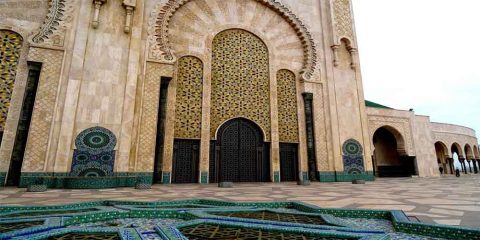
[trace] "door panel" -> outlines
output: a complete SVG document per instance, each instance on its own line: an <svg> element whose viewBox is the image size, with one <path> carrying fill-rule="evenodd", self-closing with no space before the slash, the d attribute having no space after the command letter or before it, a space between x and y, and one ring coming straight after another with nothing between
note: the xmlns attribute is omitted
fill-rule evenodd
<svg viewBox="0 0 480 240"><path fill-rule="evenodd" d="M172 182L175 183L197 183L198 181L199 148L200 144L200 140L175 140L174 147L173 177Z"/></svg>
<svg viewBox="0 0 480 240"><path fill-rule="evenodd" d="M220 129L217 143L217 147L219 156L217 159L220 172L219 173L219 181L244 182L257 182L262 181L267 178L264 175L264 144L261 130L252 122L244 119L234 119L224 124Z"/></svg>
<svg viewBox="0 0 480 240"><path fill-rule="evenodd" d="M297 148L297 144L284 143L280 143L280 159L281 181L294 181L298 180L298 173Z"/></svg>

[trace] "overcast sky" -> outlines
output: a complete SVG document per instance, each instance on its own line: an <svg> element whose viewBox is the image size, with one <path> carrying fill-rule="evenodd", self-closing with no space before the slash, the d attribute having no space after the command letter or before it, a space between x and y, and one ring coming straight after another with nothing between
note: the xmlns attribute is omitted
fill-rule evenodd
<svg viewBox="0 0 480 240"><path fill-rule="evenodd" d="M353 0L365 95L366 99L394 108L407 110L413 108L417 114L430 116L432 121L457 124L474 128L480 138L480 0Z"/></svg>

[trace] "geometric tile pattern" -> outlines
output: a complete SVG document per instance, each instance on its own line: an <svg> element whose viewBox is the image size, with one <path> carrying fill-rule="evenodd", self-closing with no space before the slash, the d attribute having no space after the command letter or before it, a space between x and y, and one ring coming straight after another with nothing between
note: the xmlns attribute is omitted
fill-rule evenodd
<svg viewBox="0 0 480 240"><path fill-rule="evenodd" d="M463 175L459 178L448 176L437 178L433 182L431 178L391 178L387 179L379 178L375 181L362 185L355 185L346 182L328 183L320 183L314 182L309 186L298 187L295 183L275 183L235 184L233 188L218 188L216 184L204 185L153 185L150 191L136 191L131 188L124 188L93 190L79 190L59 189L49 190L47 194L30 193L20 188L5 188L0 191L0 205L41 205L64 204L87 201L106 200L149 201L161 200L166 201L172 201L176 199L201 198L206 196L210 199L233 201L301 201L321 207L360 209L384 209L403 210L407 215L424 223L436 223L476 227L480 227L480 207L477 202L480 197L480 175ZM192 208L189 206L179 206L183 208Z"/></svg>
<svg viewBox="0 0 480 240"><path fill-rule="evenodd" d="M32 47L29 51L29 60L42 63L42 67L38 84L28 137L22 169L22 172L39 172L44 171L48 144L56 102L60 75L62 67L63 55L63 51L37 48Z"/></svg>
<svg viewBox="0 0 480 240"><path fill-rule="evenodd" d="M176 89L175 126L175 138L188 139L201 139L202 104L203 82L203 64L201 60L192 56L186 56L178 59L177 85Z"/></svg>
<svg viewBox="0 0 480 240"><path fill-rule="evenodd" d="M351 8L350 1L351 0L334 0L333 4L334 16L334 22L336 33L339 41L342 38L346 38L350 40L351 42L353 39L353 24L352 20L350 6Z"/></svg>
<svg viewBox="0 0 480 240"><path fill-rule="evenodd" d="M82 131L77 137L75 142L76 148L74 151L70 176L112 176L115 158L115 150L114 150L117 141L115 135L108 129L101 127L94 127Z"/></svg>
<svg viewBox="0 0 480 240"><path fill-rule="evenodd" d="M136 171L153 171L156 141L157 131L157 125L159 106L160 85L162 76L167 77L172 77L172 69L170 65L161 64L148 62L146 65L146 69L142 105L142 114L141 114L139 139Z"/></svg>
<svg viewBox="0 0 480 240"><path fill-rule="evenodd" d="M318 216L314 216L295 214L282 213L278 213L266 211L256 211L252 212L224 212L212 213L213 215L222 216L241 218L253 219L264 220L274 221L287 222L307 224L326 225L326 221L322 218Z"/></svg>
<svg viewBox="0 0 480 240"><path fill-rule="evenodd" d="M300 201L221 201L201 198L169 201L114 201L92 201L62 205L36 206L0 206L0 224L12 226L0 234L0 239L62 239L66 240L101 239L118 239L139 240L152 239L179 240L234 239L241 240L258 239L262 240L273 239L296 240L339 240L343 239L370 240L405 240L480 239L480 229L419 223L397 210L373 210L317 207ZM36 222L31 226L23 222Z"/></svg>
<svg viewBox="0 0 480 240"><path fill-rule="evenodd" d="M6 30L0 30L0 132L3 132L4 130L9 108L14 85L17 67L19 61L21 48L22 48L23 38L18 34L14 32Z"/></svg>
<svg viewBox="0 0 480 240"><path fill-rule="evenodd" d="M277 72L277 80L278 108L278 115L279 138L280 142L285 143L297 143L299 138L298 137L298 127L297 98L296 85L295 74L289 70L283 69Z"/></svg>
<svg viewBox="0 0 480 240"><path fill-rule="evenodd" d="M69 233L67 234L56 236L52 236L47 239L49 240L120 240L121 238L116 234L85 234L73 233Z"/></svg>
<svg viewBox="0 0 480 240"><path fill-rule="evenodd" d="M218 239L244 239L269 240L273 239L292 240L341 240L346 238L342 238L326 237L325 238L311 237L300 234L293 234L278 232L271 232L258 229L239 228L231 227L227 227L219 225L201 224L200 225L192 226L181 229L182 233L190 240Z"/></svg>
<svg viewBox="0 0 480 240"><path fill-rule="evenodd" d="M215 135L218 127L226 121L234 118L243 117L253 121L257 124L264 130L267 141L269 141L271 124L270 117L270 89L269 66L269 56L267 47L258 37L247 31L238 29L231 29L220 33L213 39L212 76L211 125L211 138L216 139Z"/></svg>
<svg viewBox="0 0 480 240"><path fill-rule="evenodd" d="M24 222L8 223L0 223L0 233L4 233L10 231L21 229L34 226L41 225L45 222L42 221L32 221L28 222Z"/></svg>
<svg viewBox="0 0 480 240"><path fill-rule="evenodd" d="M354 139L350 139L344 142L342 149L343 153L343 156L344 172L348 174L361 174L365 172L364 164L363 159L363 149L360 143Z"/></svg>

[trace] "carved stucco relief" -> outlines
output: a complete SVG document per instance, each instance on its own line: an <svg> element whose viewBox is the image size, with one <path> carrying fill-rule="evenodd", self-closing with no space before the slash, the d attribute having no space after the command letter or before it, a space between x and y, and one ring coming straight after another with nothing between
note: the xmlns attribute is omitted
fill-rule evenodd
<svg viewBox="0 0 480 240"><path fill-rule="evenodd" d="M75 0L50 0L49 6L49 11L38 33L33 36L30 41L34 44L47 46L58 47L64 47L66 34L69 29L71 28L73 19L74 5Z"/></svg>
<svg viewBox="0 0 480 240"><path fill-rule="evenodd" d="M177 57L170 43L169 28L170 21L175 12L184 5L194 0L164 0L155 6L151 13L148 30L149 35L148 42L149 51L148 56L150 60L173 64L176 60ZM301 40L304 53L303 67L300 73L304 80L310 80L313 74L314 74L317 61L317 56L315 44L312 36L300 19L287 7L278 0L250 0L261 3L277 13L294 29L299 39ZM204 8L205 11L211 11L211 9Z"/></svg>
<svg viewBox="0 0 480 240"><path fill-rule="evenodd" d="M353 42L354 31L353 30L353 22L352 17L350 0L333 0L334 22L335 32L337 36L336 40L338 44L342 38L346 38Z"/></svg>

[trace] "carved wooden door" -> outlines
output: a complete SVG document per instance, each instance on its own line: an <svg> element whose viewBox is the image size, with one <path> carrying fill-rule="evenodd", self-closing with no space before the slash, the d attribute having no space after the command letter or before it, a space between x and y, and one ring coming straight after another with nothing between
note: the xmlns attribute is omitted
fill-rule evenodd
<svg viewBox="0 0 480 240"><path fill-rule="evenodd" d="M236 119L228 122L220 128L218 146L219 156L219 181L242 182L255 182L262 181L263 151L262 133L254 124L247 120L241 119Z"/></svg>
<svg viewBox="0 0 480 240"><path fill-rule="evenodd" d="M294 181L298 180L298 175L297 148L297 144L284 143L280 143L280 169L281 181Z"/></svg>
<svg viewBox="0 0 480 240"><path fill-rule="evenodd" d="M198 177L199 151L199 144L200 144L198 140L175 140L174 147L173 177L172 182L175 183L198 183Z"/></svg>

